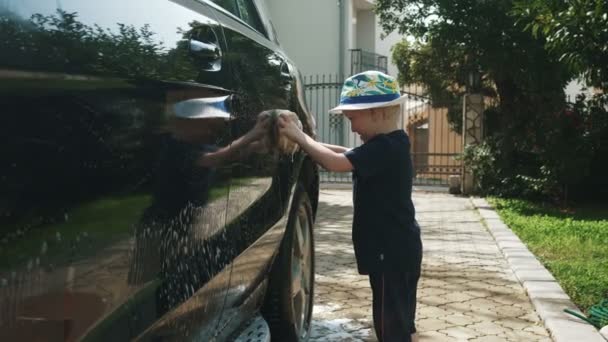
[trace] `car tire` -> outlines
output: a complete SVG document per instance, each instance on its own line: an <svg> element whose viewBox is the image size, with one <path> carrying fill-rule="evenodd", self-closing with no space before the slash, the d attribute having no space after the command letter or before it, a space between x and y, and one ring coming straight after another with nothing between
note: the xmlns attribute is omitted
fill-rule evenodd
<svg viewBox="0 0 608 342"><path fill-rule="evenodd" d="M272 341L286 342L291 341L303 342L308 340L311 326L314 290L314 268L313 217L311 202L303 186L298 185L290 213L285 235L271 273L269 287L266 297L263 313L270 327Z"/></svg>

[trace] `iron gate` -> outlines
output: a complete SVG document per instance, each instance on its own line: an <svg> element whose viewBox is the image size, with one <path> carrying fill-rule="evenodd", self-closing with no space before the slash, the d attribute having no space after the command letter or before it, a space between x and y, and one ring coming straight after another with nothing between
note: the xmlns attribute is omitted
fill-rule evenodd
<svg viewBox="0 0 608 342"><path fill-rule="evenodd" d="M412 146L411 150L414 169L414 185L428 185L447 186L449 175L462 175L462 164L456 157L462 153L462 136L451 129L447 120L447 108L433 108L428 98L422 96L422 90L418 88L407 88L401 92L408 97L402 108L401 120L403 129L408 133ZM322 142L350 147L355 147L361 144L359 137L350 131L350 123L340 114L329 114L329 110L338 104L342 85L344 79L336 75L318 75L305 77L305 85L307 106L315 118L317 127L317 140ZM321 170L321 182L346 183L351 181L351 173L335 173Z"/></svg>
<svg viewBox="0 0 608 342"><path fill-rule="evenodd" d="M462 162L457 158L462 154L463 139L460 133L454 131L449 123L447 114L449 110L445 107L434 107L429 98L423 96L424 90L420 87L410 87L401 91L408 96L408 101L405 102L403 115L404 119L403 127L409 135L412 146L411 151L415 174L414 183L418 185L432 185L447 186L449 177L453 175L462 175Z"/></svg>

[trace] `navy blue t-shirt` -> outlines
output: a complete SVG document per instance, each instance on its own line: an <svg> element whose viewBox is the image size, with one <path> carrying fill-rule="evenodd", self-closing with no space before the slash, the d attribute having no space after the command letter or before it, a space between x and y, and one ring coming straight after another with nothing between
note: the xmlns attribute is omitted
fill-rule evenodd
<svg viewBox="0 0 608 342"><path fill-rule="evenodd" d="M407 134L402 129L385 134L378 134L364 144L344 153L353 166L353 191L354 213L352 236L359 274L381 271L395 271L420 272L422 253L422 245L420 237L420 229L415 219L415 211L411 196L412 188L413 168L410 153L410 143Z"/></svg>

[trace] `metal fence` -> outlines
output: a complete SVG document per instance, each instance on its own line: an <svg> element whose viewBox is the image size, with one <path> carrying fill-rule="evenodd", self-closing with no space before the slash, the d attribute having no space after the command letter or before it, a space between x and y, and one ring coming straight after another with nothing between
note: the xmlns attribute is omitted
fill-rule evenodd
<svg viewBox="0 0 608 342"><path fill-rule="evenodd" d="M355 136L350 130L349 120L345 120L342 115L330 114L329 110L334 107L339 103L340 93L344 78L339 75L329 75L318 75L305 77L305 87L306 99L308 108L314 117L316 122L317 134L317 140L325 143L353 147L359 145L354 142ZM351 182L351 177L350 173L335 173L321 170L321 182Z"/></svg>
<svg viewBox="0 0 608 342"><path fill-rule="evenodd" d="M412 146L412 157L415 175L414 184L421 185L435 185L444 186L448 184L448 176L453 175L460 175L462 171L461 161L456 158L462 151L462 140L461 135L451 130L447 118L447 108L433 108L429 99L423 96L423 90L418 87L402 89L402 94L406 95L407 99L402 107L401 126L409 135ZM362 143L358 136L351 132L350 123L340 114L329 114L329 110L338 104L344 78L337 75L317 75L305 77L305 86L307 106L315 118L317 127L317 141L350 147L356 147ZM351 181L351 173L335 173L321 170L321 182L345 183Z"/></svg>

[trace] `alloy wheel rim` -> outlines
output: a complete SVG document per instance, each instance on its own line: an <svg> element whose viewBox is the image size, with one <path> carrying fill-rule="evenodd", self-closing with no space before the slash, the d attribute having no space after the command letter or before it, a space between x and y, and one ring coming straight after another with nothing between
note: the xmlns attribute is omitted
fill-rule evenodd
<svg viewBox="0 0 608 342"><path fill-rule="evenodd" d="M292 306L295 322L296 330L300 339L306 337L310 323L310 315L308 315L310 307L310 300L312 284L311 273L312 260L310 231L308 225L308 220L305 209L301 208L294 226L291 271L292 269L292 296Z"/></svg>

